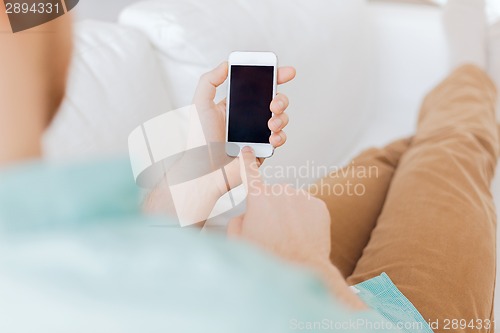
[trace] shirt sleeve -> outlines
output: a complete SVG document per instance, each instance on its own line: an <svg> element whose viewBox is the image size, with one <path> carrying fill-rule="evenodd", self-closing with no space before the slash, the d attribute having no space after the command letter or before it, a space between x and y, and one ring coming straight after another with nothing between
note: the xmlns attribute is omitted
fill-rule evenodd
<svg viewBox="0 0 500 333"><path fill-rule="evenodd" d="M51 332L207 332L222 333L318 331L367 332L400 332L389 321L373 311L351 312L331 297L319 280L313 275L298 268L289 266L249 246L229 242L223 238L204 236L173 228L146 228L144 221L138 221L142 227L125 227L120 223L96 223L70 229L0 233L0 332Z"/></svg>

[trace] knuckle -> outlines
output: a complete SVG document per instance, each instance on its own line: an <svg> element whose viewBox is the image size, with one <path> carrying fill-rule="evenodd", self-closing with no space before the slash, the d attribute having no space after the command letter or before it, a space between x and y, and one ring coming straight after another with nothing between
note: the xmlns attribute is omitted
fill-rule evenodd
<svg viewBox="0 0 500 333"><path fill-rule="evenodd" d="M285 104L286 105L288 105L289 101L288 97L285 95L284 94L280 95L280 96L282 100Z"/></svg>
<svg viewBox="0 0 500 333"><path fill-rule="evenodd" d="M310 199L312 203L317 207L315 208L321 209L325 208L326 210L326 205L324 201L315 197L311 196L310 195Z"/></svg>
<svg viewBox="0 0 500 333"><path fill-rule="evenodd" d="M326 203L322 200L317 198L315 198L317 201L318 208L323 209L321 210L327 211L327 207Z"/></svg>
<svg viewBox="0 0 500 333"><path fill-rule="evenodd" d="M286 125L289 121L289 117L286 113L282 113L284 114L280 115L280 118Z"/></svg>
<svg viewBox="0 0 500 333"><path fill-rule="evenodd" d="M209 81L210 73L211 72L207 72L203 74L200 77L200 82L205 82Z"/></svg>

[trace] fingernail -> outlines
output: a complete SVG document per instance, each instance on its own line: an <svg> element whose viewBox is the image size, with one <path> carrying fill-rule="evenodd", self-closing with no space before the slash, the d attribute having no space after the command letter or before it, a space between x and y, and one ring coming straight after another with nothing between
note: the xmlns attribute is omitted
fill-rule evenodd
<svg viewBox="0 0 500 333"><path fill-rule="evenodd" d="M241 151L244 153L253 153L254 151L251 147L247 146L245 146Z"/></svg>
<svg viewBox="0 0 500 333"><path fill-rule="evenodd" d="M284 109L285 105L283 101L279 100L281 101L278 101L278 104L281 109Z"/></svg>
<svg viewBox="0 0 500 333"><path fill-rule="evenodd" d="M279 135L277 135L275 141L276 139L276 143L278 143L282 142L283 138Z"/></svg>
<svg viewBox="0 0 500 333"><path fill-rule="evenodd" d="M283 122L281 119L277 118L278 119L274 119L273 122L273 123L276 128L280 128L282 126Z"/></svg>

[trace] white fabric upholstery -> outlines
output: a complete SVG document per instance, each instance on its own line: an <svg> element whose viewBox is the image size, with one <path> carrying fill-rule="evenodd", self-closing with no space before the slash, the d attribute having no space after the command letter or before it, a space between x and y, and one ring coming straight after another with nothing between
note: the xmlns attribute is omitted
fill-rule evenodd
<svg viewBox="0 0 500 333"><path fill-rule="evenodd" d="M127 140L130 133L135 127L149 119L172 109L166 85L155 54L148 40L139 32L133 29L115 24L88 21L79 23L75 26L75 48L73 62L71 68L67 94L60 111L46 137L45 144L46 155L52 159L70 159L123 154L127 154Z"/></svg>

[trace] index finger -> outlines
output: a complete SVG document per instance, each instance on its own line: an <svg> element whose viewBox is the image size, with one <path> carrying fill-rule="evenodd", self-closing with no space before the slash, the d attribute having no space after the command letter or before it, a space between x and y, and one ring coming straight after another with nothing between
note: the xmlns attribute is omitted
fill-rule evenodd
<svg viewBox="0 0 500 333"><path fill-rule="evenodd" d="M278 70L278 76L277 80L279 85L284 84L289 82L294 79L296 75L296 71L294 67L280 67Z"/></svg>
<svg viewBox="0 0 500 333"><path fill-rule="evenodd" d="M227 78L228 74L228 62L223 62L217 67L211 71L204 74L200 79L195 93L194 102L197 106L202 106L208 103L212 102L216 95L217 88L225 82Z"/></svg>
<svg viewBox="0 0 500 333"><path fill-rule="evenodd" d="M249 195L253 194L257 194L263 184L262 176L261 175L258 166L254 150L250 147L245 147L241 150L240 157L240 170L242 181Z"/></svg>

